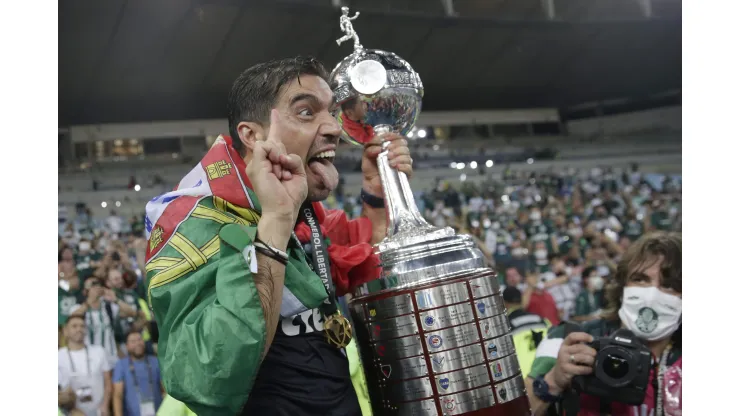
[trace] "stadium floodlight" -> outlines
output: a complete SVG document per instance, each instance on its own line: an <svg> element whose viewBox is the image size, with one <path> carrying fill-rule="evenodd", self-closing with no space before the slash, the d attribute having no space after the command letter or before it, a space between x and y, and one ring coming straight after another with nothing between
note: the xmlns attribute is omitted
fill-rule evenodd
<svg viewBox="0 0 740 416"><path fill-rule="evenodd" d="M490 167L489 168L493 166L494 164L495 163L491 160L487 160L486 163L486 167Z"/></svg>
<svg viewBox="0 0 740 416"><path fill-rule="evenodd" d="M425 138L427 135L427 133L425 129L419 129L417 133L418 137L421 138Z"/></svg>
<svg viewBox="0 0 740 416"><path fill-rule="evenodd" d="M137 183L134 187L134 189L137 193L138 192L141 190L141 186L138 184Z"/></svg>
<svg viewBox="0 0 740 416"><path fill-rule="evenodd" d="M471 163L470 161L470 168L472 169L476 169L477 167L477 163L476 161L472 161Z"/></svg>
<svg viewBox="0 0 740 416"><path fill-rule="evenodd" d="M107 202L103 201L102 203L101 201L101 206L102 208L106 208L107 206Z"/></svg>

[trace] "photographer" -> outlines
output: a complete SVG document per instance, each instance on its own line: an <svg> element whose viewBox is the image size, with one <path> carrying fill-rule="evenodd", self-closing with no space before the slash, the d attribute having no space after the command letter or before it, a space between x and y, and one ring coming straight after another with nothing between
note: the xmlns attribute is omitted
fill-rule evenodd
<svg viewBox="0 0 740 416"><path fill-rule="evenodd" d="M617 268L615 280L607 289L607 309L602 318L585 323L581 332L571 332L564 340L565 326L555 327L538 347L536 357L527 381L527 392L534 415L556 414L554 403L562 404L564 395L570 392L574 377L593 375L597 351L586 344L602 337L608 337L621 327L627 329L644 342L653 357L644 400L641 406L631 406L619 401L619 388L613 388L615 397L599 397L583 394L578 399L579 415L594 416L602 414L620 415L653 415L658 416L680 414L681 336L681 236L674 234L659 232L641 237L625 253Z"/></svg>

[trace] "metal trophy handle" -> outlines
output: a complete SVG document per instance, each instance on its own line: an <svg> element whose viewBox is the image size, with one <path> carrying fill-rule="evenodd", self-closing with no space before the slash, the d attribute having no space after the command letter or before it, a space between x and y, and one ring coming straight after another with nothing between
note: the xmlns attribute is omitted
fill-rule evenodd
<svg viewBox="0 0 740 416"><path fill-rule="evenodd" d="M388 150L383 150L378 156L377 161L383 187L386 204L387 230L386 236L399 236L405 234L416 234L423 231L427 232L433 228L423 217L418 208L406 174L390 166L388 158ZM374 127L375 135L391 132L391 127L387 125L379 125ZM389 143L385 142L382 146L386 149Z"/></svg>

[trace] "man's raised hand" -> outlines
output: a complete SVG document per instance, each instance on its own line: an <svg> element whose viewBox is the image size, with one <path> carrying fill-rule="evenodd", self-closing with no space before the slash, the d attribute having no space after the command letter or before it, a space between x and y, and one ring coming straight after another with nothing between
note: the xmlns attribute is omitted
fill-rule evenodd
<svg viewBox="0 0 740 416"><path fill-rule="evenodd" d="M261 205L263 214L275 215L282 220L289 221L292 227L296 221L300 207L307 197L308 187L303 161L297 154L287 154L283 141L290 133L288 123L274 108L271 112L270 129L266 140L256 142L252 159L245 169Z"/></svg>

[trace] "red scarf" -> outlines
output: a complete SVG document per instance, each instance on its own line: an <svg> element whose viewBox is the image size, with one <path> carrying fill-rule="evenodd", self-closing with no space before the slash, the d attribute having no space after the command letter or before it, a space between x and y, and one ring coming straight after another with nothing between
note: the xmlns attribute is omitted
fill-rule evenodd
<svg viewBox="0 0 740 416"><path fill-rule="evenodd" d="M372 280L376 279L380 276L379 259L374 253L371 243L372 229L372 223L368 218L362 217L349 221L344 211L335 209L326 211L320 202L312 202L323 235L331 240L327 248L331 263L331 273L338 297L342 296L360 285ZM295 232L301 243L305 244L310 241L310 228L302 221L295 226ZM240 175L247 179L243 182L251 189L251 183L245 174L246 166L242 158L235 157L234 162ZM232 151L232 139L227 136L222 136Z"/></svg>

